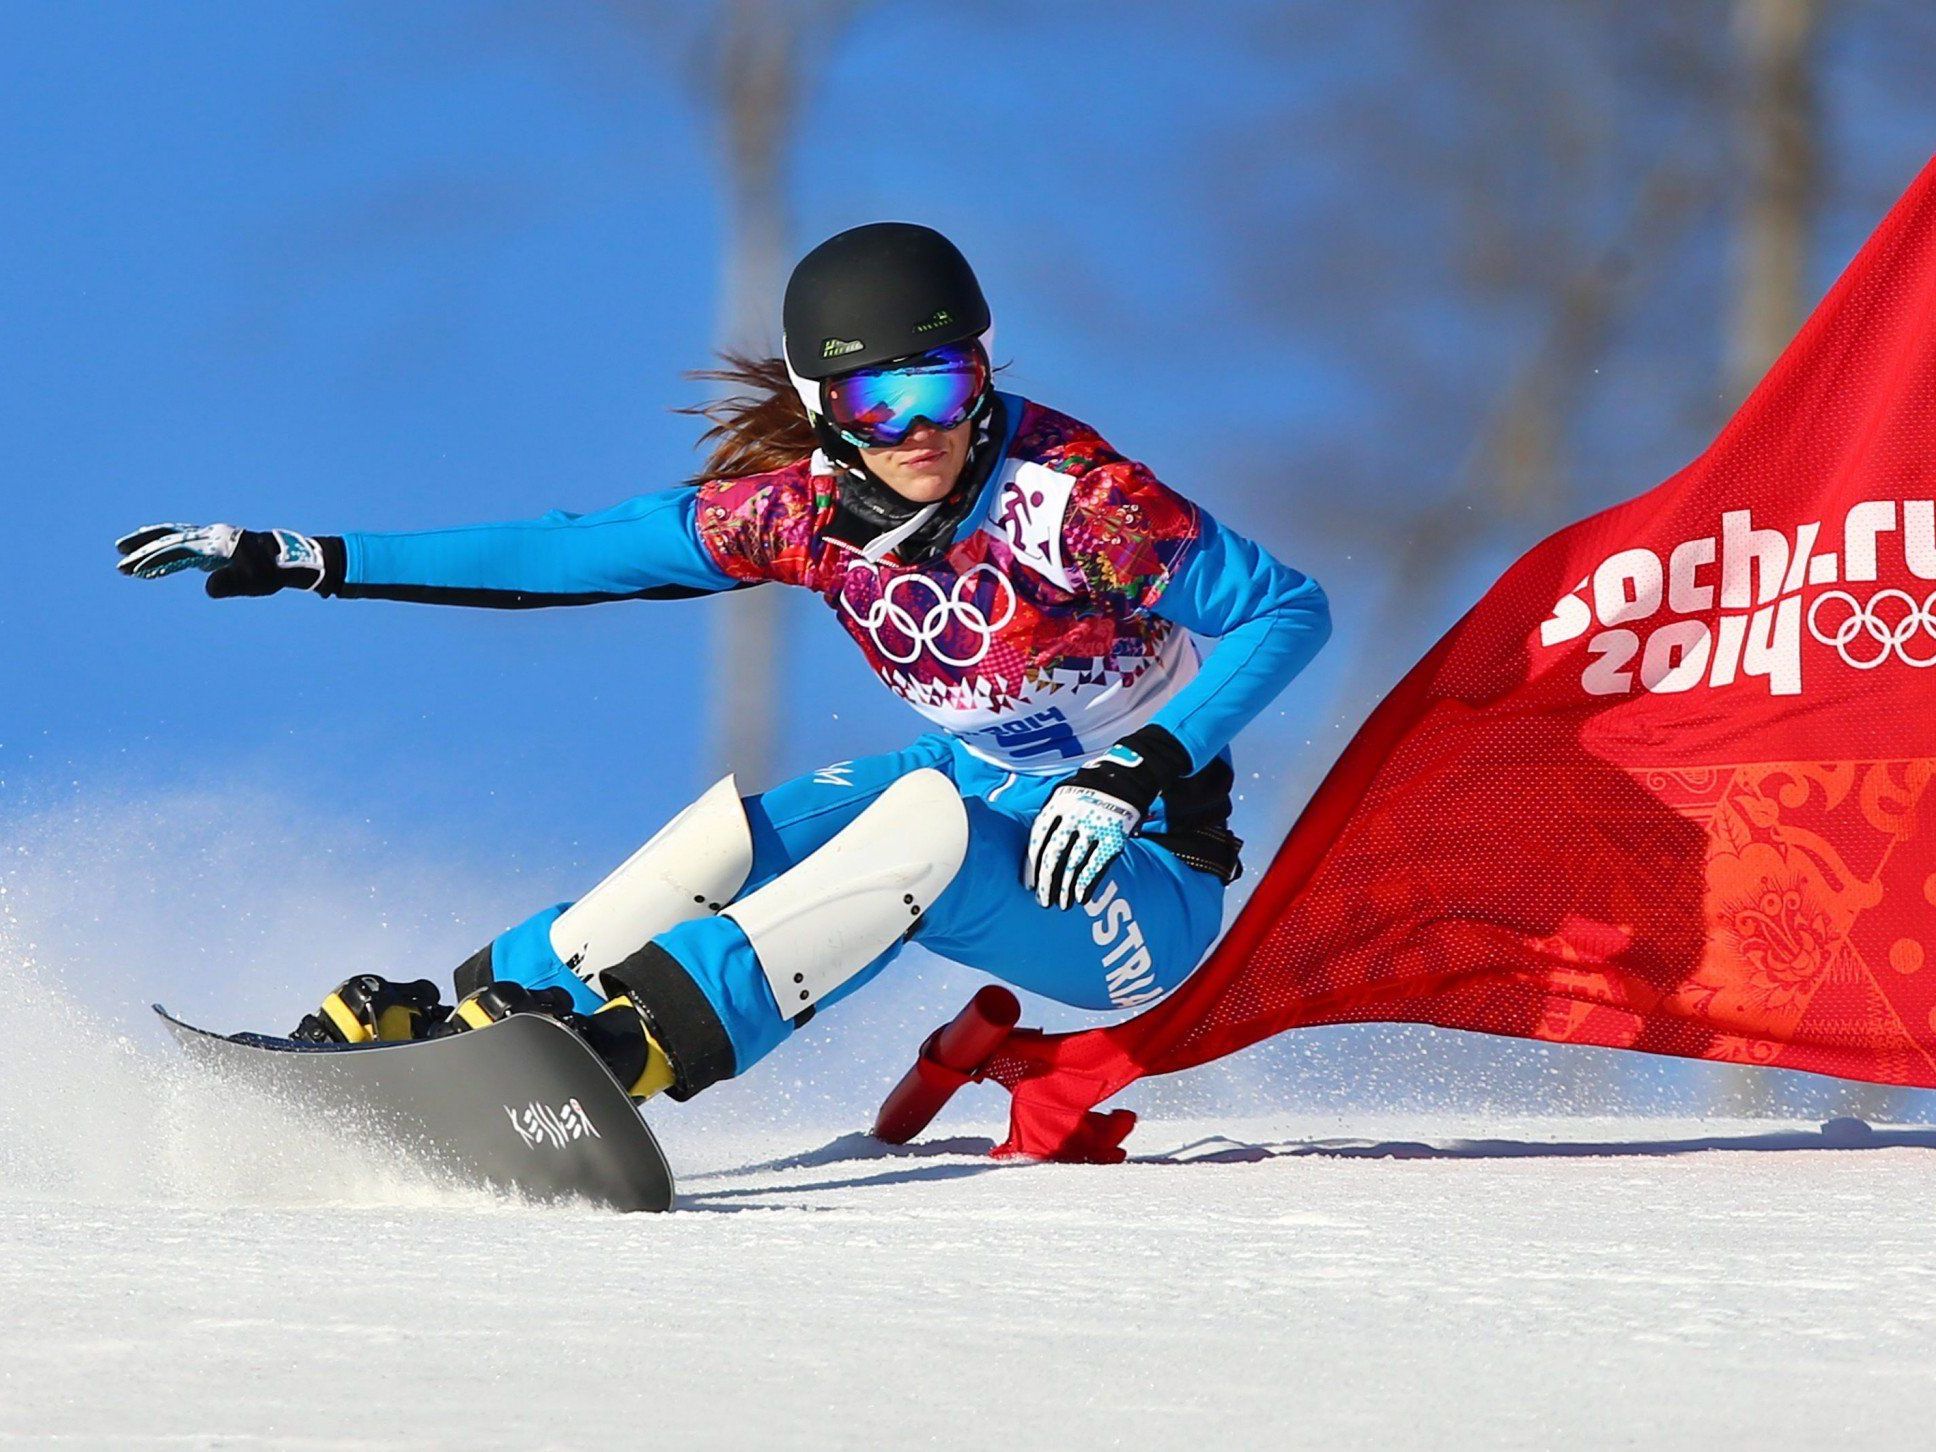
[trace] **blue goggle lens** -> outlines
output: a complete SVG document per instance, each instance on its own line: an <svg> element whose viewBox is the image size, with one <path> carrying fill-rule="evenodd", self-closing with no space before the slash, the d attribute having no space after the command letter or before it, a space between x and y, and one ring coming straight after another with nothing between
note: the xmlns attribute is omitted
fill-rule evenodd
<svg viewBox="0 0 1936 1452"><path fill-rule="evenodd" d="M902 443L922 419L940 429L951 429L975 415L985 397L989 379L988 363L977 344L946 347L880 367L859 370L824 382L821 389L824 412L832 424L855 444L865 447L890 447Z"/></svg>

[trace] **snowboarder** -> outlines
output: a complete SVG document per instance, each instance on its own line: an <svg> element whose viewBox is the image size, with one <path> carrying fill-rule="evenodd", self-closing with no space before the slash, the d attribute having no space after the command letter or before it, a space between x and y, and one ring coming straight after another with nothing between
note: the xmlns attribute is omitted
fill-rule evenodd
<svg viewBox="0 0 1936 1452"><path fill-rule="evenodd" d="M324 596L515 608L689 596L779 581L820 594L884 683L940 728L897 752L838 763L750 796L723 779L577 902L549 907L497 937L456 972L457 1006L446 1011L433 984L353 977L302 1022L300 1038L349 1043L466 1030L521 1010L549 1011L581 1030L638 1099L665 1090L678 1100L747 1070L809 1019L875 977L909 941L1058 1001L1099 1011L1143 1005L1177 986L1214 941L1241 845L1230 831L1231 740L1313 656L1330 631L1320 587L1212 518L1076 420L994 386L992 315L967 260L942 234L913 224L877 222L835 235L801 260L784 293L782 358L730 358L718 376L743 391L705 407L711 455L700 480L591 514L420 533L319 536L218 525L150 525L118 541L123 573L146 579L198 568L212 597L259 596L294 587ZM1202 662L1192 635L1219 642Z"/></svg>

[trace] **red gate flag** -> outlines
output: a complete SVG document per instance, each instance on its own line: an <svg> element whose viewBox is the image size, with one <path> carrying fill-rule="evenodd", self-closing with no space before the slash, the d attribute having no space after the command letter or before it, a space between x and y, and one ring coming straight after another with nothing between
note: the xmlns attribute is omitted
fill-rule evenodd
<svg viewBox="0 0 1936 1452"><path fill-rule="evenodd" d="M1139 1076L1196 1066L1294 1026L1395 1020L1936 1088L1936 822L1923 819L1936 748L1936 173L1932 163L1885 219L1765 379L1699 459L1650 492L1563 530L1522 557L1381 703L1319 788L1223 941L1175 995L1125 1023L1061 1036L1017 1031L988 1072L1015 1095L1008 1153L1114 1161L1134 1116L1091 1109Z"/></svg>

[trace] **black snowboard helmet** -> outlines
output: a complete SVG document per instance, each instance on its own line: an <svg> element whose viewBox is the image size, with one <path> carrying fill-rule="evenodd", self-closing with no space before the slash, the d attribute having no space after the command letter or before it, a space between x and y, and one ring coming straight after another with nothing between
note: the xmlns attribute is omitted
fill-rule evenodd
<svg viewBox="0 0 1936 1452"><path fill-rule="evenodd" d="M814 248L794 267L782 303L785 359L801 402L818 424L822 413L819 383L837 375L958 343L977 341L988 356L992 347L992 317L974 273L962 253L941 232L906 222L877 222L843 231Z"/></svg>
<svg viewBox="0 0 1936 1452"><path fill-rule="evenodd" d="M822 453L843 471L838 493L844 515L880 549L892 548L903 560L922 562L943 552L979 506L999 458L1005 425L1005 407L990 381L978 412L961 476L948 498L929 505L912 504L874 476L860 453L823 414L822 383L845 373L963 343L978 345L992 372L993 327L990 311L971 267L953 243L932 228L904 222L877 222L850 229L823 242L802 258L789 279L783 303L783 346L790 379L811 420Z"/></svg>

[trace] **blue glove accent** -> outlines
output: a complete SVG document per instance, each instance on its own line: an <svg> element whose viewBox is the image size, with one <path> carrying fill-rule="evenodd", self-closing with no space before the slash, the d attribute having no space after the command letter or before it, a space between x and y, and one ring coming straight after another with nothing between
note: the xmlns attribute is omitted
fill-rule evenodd
<svg viewBox="0 0 1936 1452"><path fill-rule="evenodd" d="M1193 771L1203 768L1304 668L1331 635L1328 601L1316 582L1276 560L1261 547L1202 514L1200 538L1176 571L1153 611L1201 636L1219 640L1196 676L1155 714L1151 723L1165 728L1188 750Z"/></svg>
<svg viewBox="0 0 1936 1452"><path fill-rule="evenodd" d="M735 588L739 583L720 569L700 543L696 527L697 489L683 487L638 497L599 513L578 516L556 510L535 520L414 533L380 534L361 533L345 535L345 579L340 594L507 607L586 603L642 597L710 593Z"/></svg>

